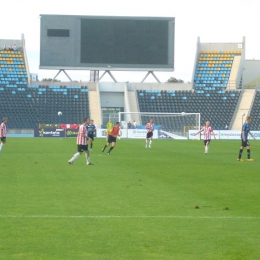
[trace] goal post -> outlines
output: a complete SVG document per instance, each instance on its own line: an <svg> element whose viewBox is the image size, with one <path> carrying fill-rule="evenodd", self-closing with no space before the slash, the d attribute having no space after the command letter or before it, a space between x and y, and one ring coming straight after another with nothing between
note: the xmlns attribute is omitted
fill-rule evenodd
<svg viewBox="0 0 260 260"><path fill-rule="evenodd" d="M136 123L137 129L141 129L145 130L145 126L150 120L152 118L155 126L155 130L158 130L158 138L174 138L176 135L176 139L183 139L187 138L189 134L189 130L200 130L200 113L184 113L186 112L178 113L164 113L142 112L118 112L118 121L121 122L121 129L129 129L128 122L132 123L130 129L135 129L134 122Z"/></svg>

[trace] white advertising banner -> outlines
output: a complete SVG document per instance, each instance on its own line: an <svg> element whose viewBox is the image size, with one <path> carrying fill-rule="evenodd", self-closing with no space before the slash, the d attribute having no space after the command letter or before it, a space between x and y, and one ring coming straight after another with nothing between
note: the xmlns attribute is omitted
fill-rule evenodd
<svg viewBox="0 0 260 260"><path fill-rule="evenodd" d="M189 139L194 140L200 140L200 134L199 134L195 136L195 134L199 131L197 130L189 130Z"/></svg>
<svg viewBox="0 0 260 260"><path fill-rule="evenodd" d="M106 138L107 137L107 133L106 129L97 129L96 132L96 137L101 138Z"/></svg>
<svg viewBox="0 0 260 260"><path fill-rule="evenodd" d="M141 138L145 139L146 137L147 131L144 129L129 129L127 133L128 138ZM158 138L158 130L154 130L153 134L153 138L156 139Z"/></svg>
<svg viewBox="0 0 260 260"><path fill-rule="evenodd" d="M203 132L196 135L195 134L199 131L197 130L189 130L189 139L196 140L204 140L204 136ZM219 133L220 131L218 130L214 130L214 132L216 139L220 139L220 133ZM211 135L211 139L214 139L214 135L212 133Z"/></svg>
<svg viewBox="0 0 260 260"><path fill-rule="evenodd" d="M260 140L260 131L249 131L252 133L256 140ZM249 138L247 139L251 139L249 140L253 139L249 134Z"/></svg>
<svg viewBox="0 0 260 260"><path fill-rule="evenodd" d="M241 131L239 130L215 130L214 132L216 136L216 139L227 140L240 140L241 138ZM189 139L198 140L200 139L200 138L199 134L195 136L193 135L198 132L195 130L189 130ZM251 131L256 140L260 140L260 131ZM202 133L201 135L201 139L205 139L204 138L204 136ZM248 138L250 140L254 139L249 135ZM215 137L211 136L211 140L212 139Z"/></svg>
<svg viewBox="0 0 260 260"><path fill-rule="evenodd" d="M232 140L236 140L241 139L241 131L237 130L220 130L220 139Z"/></svg>

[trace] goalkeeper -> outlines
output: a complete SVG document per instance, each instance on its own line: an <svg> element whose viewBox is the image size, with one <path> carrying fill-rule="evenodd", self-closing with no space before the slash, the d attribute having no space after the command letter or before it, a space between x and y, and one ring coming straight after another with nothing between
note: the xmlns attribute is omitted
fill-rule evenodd
<svg viewBox="0 0 260 260"><path fill-rule="evenodd" d="M114 126L114 125L111 119L110 118L106 126L107 134L107 139L108 141L109 134L111 130Z"/></svg>

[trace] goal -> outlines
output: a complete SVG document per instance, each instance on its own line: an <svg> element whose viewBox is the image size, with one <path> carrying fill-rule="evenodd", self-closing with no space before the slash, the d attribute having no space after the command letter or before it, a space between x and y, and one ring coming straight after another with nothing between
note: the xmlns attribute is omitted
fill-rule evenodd
<svg viewBox="0 0 260 260"><path fill-rule="evenodd" d="M200 130L200 113L184 113L186 112L178 113L160 113L138 112L119 112L117 120L121 123L121 129L128 129L127 125L130 121L131 125L131 129L135 128L133 122L135 121L138 129L145 129L145 125L149 122L152 117L155 125L155 129L159 131L158 137L170 137L171 135L175 135L184 137L188 137L189 130Z"/></svg>

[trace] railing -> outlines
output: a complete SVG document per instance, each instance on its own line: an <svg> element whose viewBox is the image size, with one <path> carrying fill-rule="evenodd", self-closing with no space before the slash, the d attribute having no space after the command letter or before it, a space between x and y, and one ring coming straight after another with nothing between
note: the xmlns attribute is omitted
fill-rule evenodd
<svg viewBox="0 0 260 260"><path fill-rule="evenodd" d="M234 80L229 80L227 84L226 89L236 89L237 87L236 81Z"/></svg>

